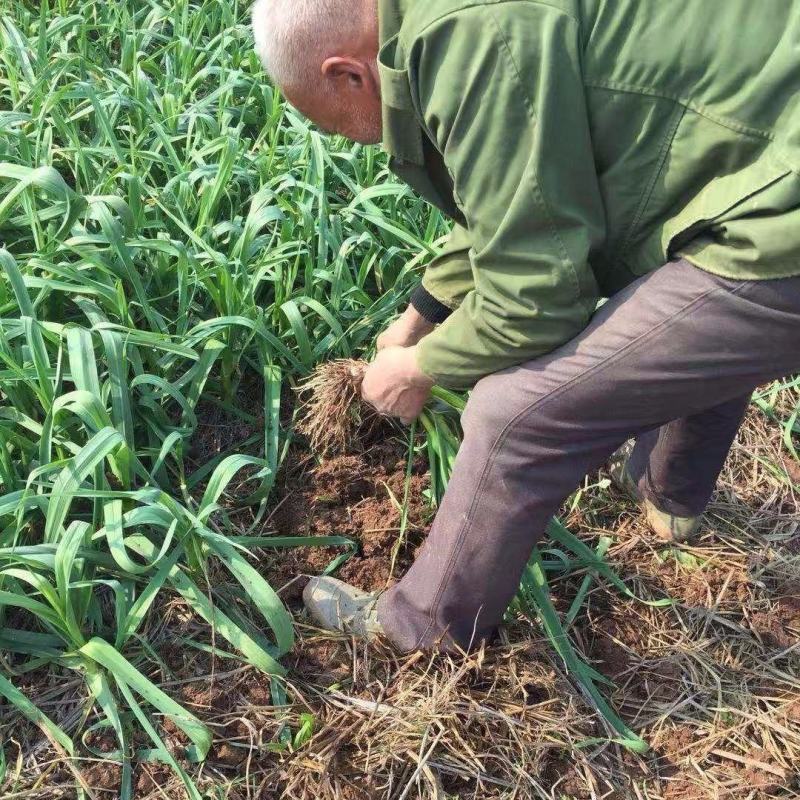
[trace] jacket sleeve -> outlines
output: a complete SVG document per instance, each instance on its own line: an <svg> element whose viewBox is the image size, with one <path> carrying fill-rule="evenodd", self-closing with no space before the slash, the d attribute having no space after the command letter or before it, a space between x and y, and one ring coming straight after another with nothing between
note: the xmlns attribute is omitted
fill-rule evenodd
<svg viewBox="0 0 800 800"><path fill-rule="evenodd" d="M449 318L418 345L419 367L442 386L470 389L481 377L548 352L575 336L588 322L596 306L599 291L587 258L604 234L604 213L593 159L581 72L578 23L564 12L540 3L488 3L459 10L439 19L417 36L409 50L409 78L417 112L454 178L456 200L468 224L457 269L464 275L468 256L473 283ZM459 285L466 290L469 282L461 277Z"/></svg>
<svg viewBox="0 0 800 800"><path fill-rule="evenodd" d="M469 254L470 246L469 232L457 223L453 228L444 246L427 268L424 274L421 284L413 294L411 300L412 304L421 315L433 323L439 324L445 321L454 310L458 308L464 298L474 287L471 262Z"/></svg>

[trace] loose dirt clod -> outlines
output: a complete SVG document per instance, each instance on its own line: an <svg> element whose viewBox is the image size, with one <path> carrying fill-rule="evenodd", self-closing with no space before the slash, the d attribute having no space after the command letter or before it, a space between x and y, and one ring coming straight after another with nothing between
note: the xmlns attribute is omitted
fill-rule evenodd
<svg viewBox="0 0 800 800"><path fill-rule="evenodd" d="M300 421L297 427L298 432L308 437L312 449L319 454L328 454L345 451L348 445L363 432L364 427L372 424L379 415L361 399L360 388L367 362L351 359L343 359L324 363L317 367L308 379L301 384L298 391L303 401L303 406Z"/></svg>

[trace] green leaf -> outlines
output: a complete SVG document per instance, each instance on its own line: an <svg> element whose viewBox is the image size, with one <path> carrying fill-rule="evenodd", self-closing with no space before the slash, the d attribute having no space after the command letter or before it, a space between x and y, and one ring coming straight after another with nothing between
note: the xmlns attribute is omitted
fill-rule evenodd
<svg viewBox="0 0 800 800"><path fill-rule="evenodd" d="M212 738L211 731L196 717L170 698L143 675L115 649L102 639L94 638L79 649L81 653L103 667L111 673L118 685L132 688L159 711L170 718L178 728L183 731L193 744L187 750L187 757L193 761L202 761L206 756L211 745Z"/></svg>
<svg viewBox="0 0 800 800"><path fill-rule="evenodd" d="M523 591L531 595L549 640L562 659L569 673L573 676L588 698L608 723L623 738L614 740L636 753L646 753L649 749L647 743L630 730L608 704L595 685L592 671L576 654L552 604L538 549L535 548L531 559L524 572L522 582Z"/></svg>

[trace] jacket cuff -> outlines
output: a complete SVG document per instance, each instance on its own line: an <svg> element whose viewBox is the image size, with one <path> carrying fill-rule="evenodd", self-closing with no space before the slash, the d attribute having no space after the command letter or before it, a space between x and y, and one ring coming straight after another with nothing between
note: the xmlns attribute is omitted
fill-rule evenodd
<svg viewBox="0 0 800 800"><path fill-rule="evenodd" d="M413 307L424 319L433 324L441 324L452 314L452 310L438 300L420 284L411 295L410 302Z"/></svg>

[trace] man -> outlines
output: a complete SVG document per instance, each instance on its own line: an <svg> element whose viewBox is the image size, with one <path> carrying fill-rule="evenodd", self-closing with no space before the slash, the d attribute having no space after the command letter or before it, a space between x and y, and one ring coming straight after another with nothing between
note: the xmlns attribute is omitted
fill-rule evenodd
<svg viewBox="0 0 800 800"><path fill-rule="evenodd" d="M464 439L447 492L420 557L400 583L376 599L330 579L311 581L305 603L317 623L367 635L380 632L399 648L466 648L492 635L513 595L532 547L571 490L632 436L637 444L619 466L620 479L641 502L652 526L664 537L684 538L695 531L754 387L800 369L800 8L787 0L377 0L309 0L259 0L254 21L259 51L269 72L295 106L323 128L363 142L382 142L397 174L455 220L450 242L428 269L408 311L379 339L379 353L364 376L363 397L383 413L410 420L420 412L434 383L473 391L463 419Z"/></svg>

